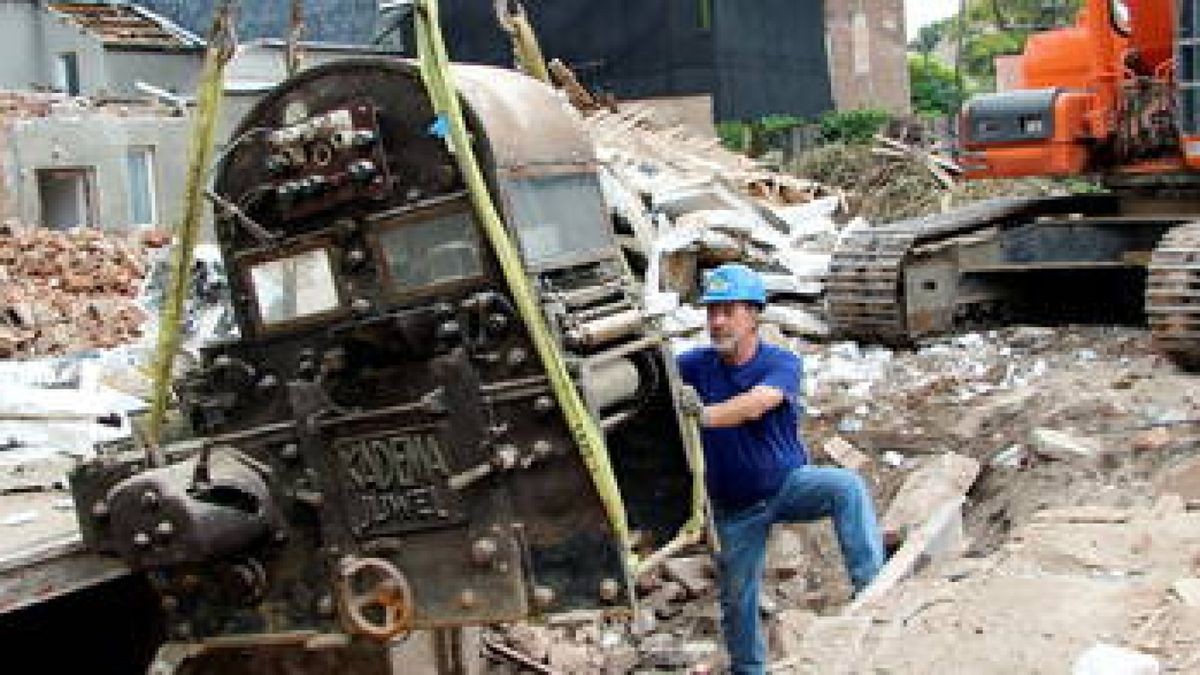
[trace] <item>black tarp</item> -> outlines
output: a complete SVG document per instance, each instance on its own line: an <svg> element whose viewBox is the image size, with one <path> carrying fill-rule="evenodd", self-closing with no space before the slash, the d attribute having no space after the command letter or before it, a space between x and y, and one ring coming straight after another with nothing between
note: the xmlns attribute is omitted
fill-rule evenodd
<svg viewBox="0 0 1200 675"><path fill-rule="evenodd" d="M811 118L834 108L825 45L823 3L800 0L716 0L714 8L715 62L716 75L715 108L724 113L723 119L749 119L769 114L787 114Z"/></svg>
<svg viewBox="0 0 1200 675"><path fill-rule="evenodd" d="M775 113L811 117L833 108L825 50L822 3L799 0L523 0L547 58L559 58L571 66L587 87L612 92L622 99L712 93L717 120L751 119ZM441 11L448 46L453 60L511 66L510 42L497 25L491 0L442 0Z"/></svg>
<svg viewBox="0 0 1200 675"><path fill-rule="evenodd" d="M368 44L374 35L379 13L377 0L304 0L305 40L350 44ZM238 5L238 39L245 40L260 38L287 38L291 13L291 0L242 0ZM206 37L211 25L214 8L219 4L219 0L136 0L138 4L169 19L202 37Z"/></svg>

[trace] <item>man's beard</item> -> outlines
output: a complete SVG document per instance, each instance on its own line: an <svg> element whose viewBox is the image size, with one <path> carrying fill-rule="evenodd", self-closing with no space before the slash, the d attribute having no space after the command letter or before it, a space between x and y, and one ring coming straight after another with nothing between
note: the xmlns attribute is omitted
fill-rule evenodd
<svg viewBox="0 0 1200 675"><path fill-rule="evenodd" d="M736 352L737 344L737 340L735 336L728 334L719 336L710 334L710 343L717 352L723 356L731 356Z"/></svg>

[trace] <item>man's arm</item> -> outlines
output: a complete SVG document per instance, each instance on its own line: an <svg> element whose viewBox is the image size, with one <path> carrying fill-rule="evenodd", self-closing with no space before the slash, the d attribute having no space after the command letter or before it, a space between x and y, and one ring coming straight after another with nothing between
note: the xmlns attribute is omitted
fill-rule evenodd
<svg viewBox="0 0 1200 675"><path fill-rule="evenodd" d="M734 427L760 418L785 400L785 392L773 386L758 385L745 392L720 403L704 406L700 416L701 425L710 428L723 428Z"/></svg>

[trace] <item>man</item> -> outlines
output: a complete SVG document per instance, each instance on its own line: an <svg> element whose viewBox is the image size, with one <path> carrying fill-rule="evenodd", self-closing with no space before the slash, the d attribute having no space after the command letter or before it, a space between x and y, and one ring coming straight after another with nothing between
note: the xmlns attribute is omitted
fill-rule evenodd
<svg viewBox="0 0 1200 675"><path fill-rule="evenodd" d="M677 360L684 383L683 409L697 417L702 429L709 495L721 550L717 556L723 631L734 674L764 673L766 649L759 623L759 597L770 527L777 522L808 522L831 516L835 525L842 554L856 593L870 583L883 564L883 550L871 498L860 476L845 469L810 466L799 434L801 363L799 357L786 350L760 342L757 331L759 315L766 303L765 287L759 275L742 264L724 264L707 275L701 303L706 307L710 346L685 352Z"/></svg>

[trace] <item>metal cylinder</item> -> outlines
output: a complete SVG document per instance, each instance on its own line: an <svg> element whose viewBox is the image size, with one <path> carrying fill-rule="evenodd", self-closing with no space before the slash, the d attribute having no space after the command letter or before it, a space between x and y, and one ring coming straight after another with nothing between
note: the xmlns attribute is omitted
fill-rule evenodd
<svg viewBox="0 0 1200 675"><path fill-rule="evenodd" d="M633 400L637 395L640 385L640 374L634 362L628 358L619 358L588 369L581 383L587 397L599 412L607 411L623 403Z"/></svg>
<svg viewBox="0 0 1200 675"><path fill-rule="evenodd" d="M607 316L581 323L571 330L568 337L574 347L595 347L633 334L640 329L644 321L644 314L639 309L630 309Z"/></svg>
<svg viewBox="0 0 1200 675"><path fill-rule="evenodd" d="M623 297L621 285L611 283L575 290L552 294L553 298L558 300L570 309L579 308L605 301L610 301Z"/></svg>

